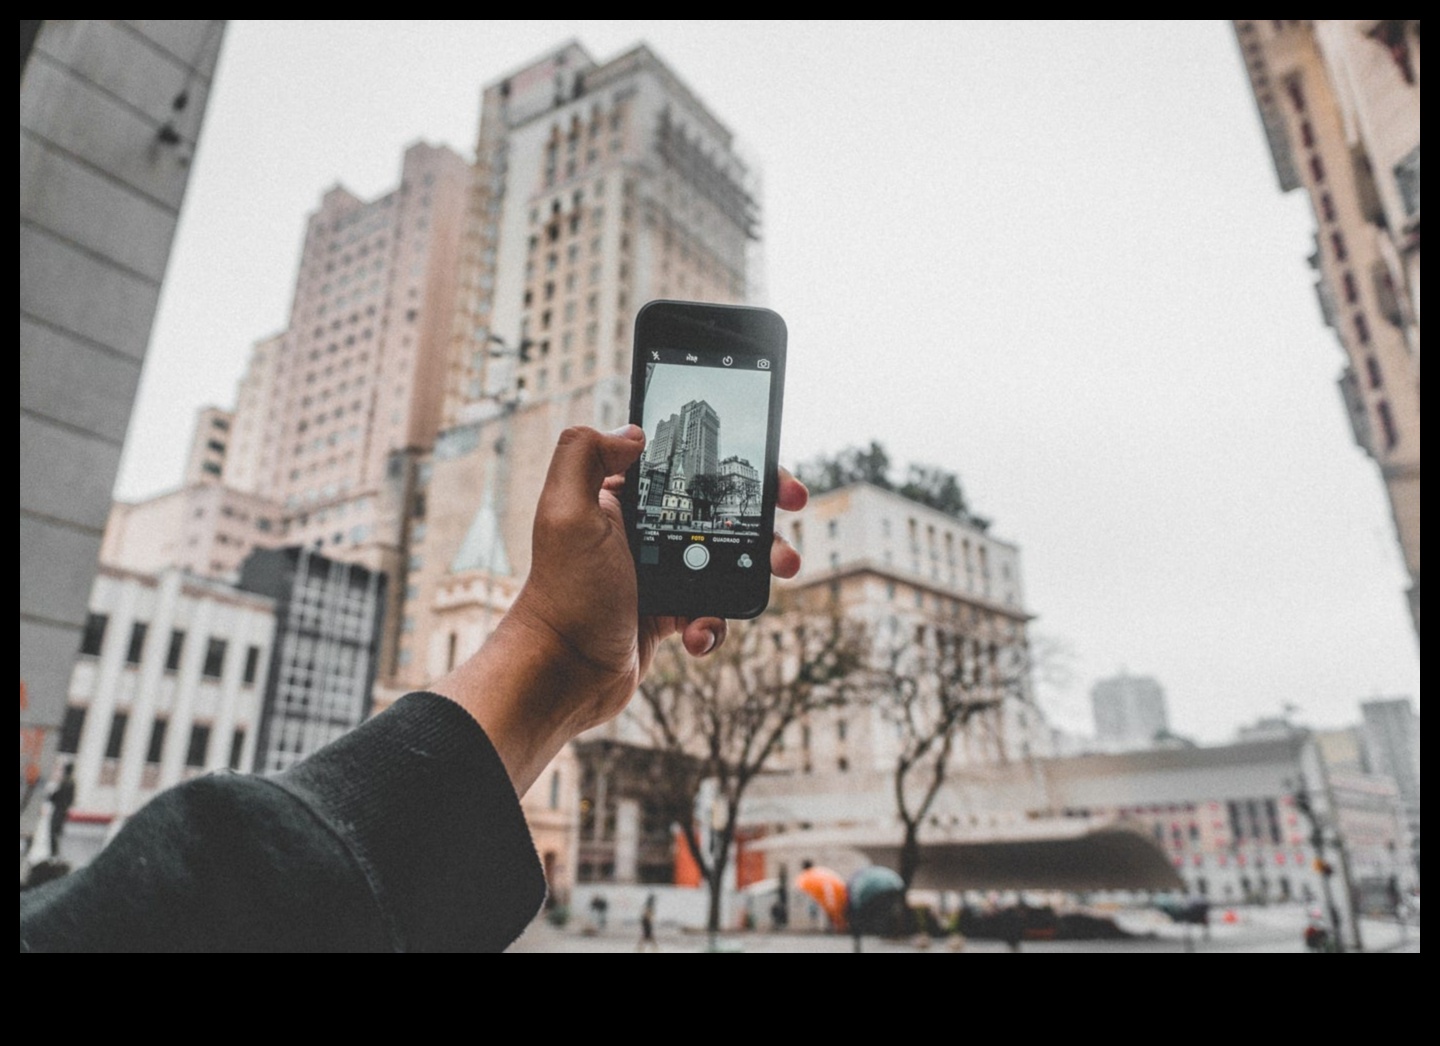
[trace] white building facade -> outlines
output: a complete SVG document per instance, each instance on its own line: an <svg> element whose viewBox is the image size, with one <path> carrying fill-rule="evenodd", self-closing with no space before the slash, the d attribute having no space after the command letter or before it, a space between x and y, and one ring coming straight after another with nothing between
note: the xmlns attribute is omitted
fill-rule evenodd
<svg viewBox="0 0 1440 1046"><path fill-rule="evenodd" d="M89 614L79 656L72 672L60 745L61 758L73 762L77 793L60 855L73 863L86 863L122 822L159 790L204 772L224 768L247 770L252 766L275 625L274 601L172 569L148 576L102 566L92 589Z"/></svg>

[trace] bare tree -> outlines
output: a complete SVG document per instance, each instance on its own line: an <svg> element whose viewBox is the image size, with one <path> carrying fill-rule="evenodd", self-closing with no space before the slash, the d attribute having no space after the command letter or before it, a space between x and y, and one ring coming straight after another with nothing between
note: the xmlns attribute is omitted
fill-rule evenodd
<svg viewBox="0 0 1440 1046"><path fill-rule="evenodd" d="M713 808L696 813L708 820L709 847L702 844L694 817L681 820L682 835L709 888L708 930L718 932L724 879L743 798L752 780L771 766L788 727L809 714L849 702L864 659L864 645L857 625L827 611L809 613L787 598L752 623L734 626L725 647L707 659L696 660L673 645L663 647L639 693L639 717L646 721L656 747L690 758L674 762L685 769L670 782L681 808L693 810L703 782L713 781Z"/></svg>
<svg viewBox="0 0 1440 1046"><path fill-rule="evenodd" d="M874 654L876 681L869 691L869 702L894 733L896 752L892 781L896 811L903 828L899 873L908 889L921 863L921 832L940 792L957 765L957 750L963 743L983 750L989 758L1003 761L1006 757L1004 702L1014 699L1029 701L1033 653L1020 634L1009 639L992 629L970 634L920 622L913 636L902 636Z"/></svg>

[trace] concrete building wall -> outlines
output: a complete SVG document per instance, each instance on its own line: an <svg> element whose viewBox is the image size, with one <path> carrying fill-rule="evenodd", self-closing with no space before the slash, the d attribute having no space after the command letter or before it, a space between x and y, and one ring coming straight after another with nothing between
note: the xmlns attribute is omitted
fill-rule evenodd
<svg viewBox="0 0 1440 1046"><path fill-rule="evenodd" d="M66 683L76 650L131 408L224 33L224 20L47 20L23 24L20 84L20 637L22 780L45 772L65 703ZM22 802L22 835L34 813Z"/></svg>

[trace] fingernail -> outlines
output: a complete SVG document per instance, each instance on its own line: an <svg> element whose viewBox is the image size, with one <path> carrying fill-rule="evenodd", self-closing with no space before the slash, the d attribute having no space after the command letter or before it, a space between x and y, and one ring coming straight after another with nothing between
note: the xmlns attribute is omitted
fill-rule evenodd
<svg viewBox="0 0 1440 1046"><path fill-rule="evenodd" d="M643 436L643 432L638 425L631 424L627 424L611 431L610 435L620 437L631 439L635 439Z"/></svg>

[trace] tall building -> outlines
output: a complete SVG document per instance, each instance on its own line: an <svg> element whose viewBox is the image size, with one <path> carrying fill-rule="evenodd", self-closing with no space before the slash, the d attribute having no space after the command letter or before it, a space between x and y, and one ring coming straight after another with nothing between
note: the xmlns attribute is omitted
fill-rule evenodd
<svg viewBox="0 0 1440 1046"><path fill-rule="evenodd" d="M399 186L367 203L339 185L328 190L307 223L288 328L255 344L232 411L209 407L199 413L184 487L134 504L116 504L105 536L105 561L128 569L153 570L172 563L213 578L234 580L251 550L300 544L392 576L385 619L397 623L415 462L432 448L440 420L471 167L447 147L416 143L405 149ZM397 638L392 630L383 643L381 657L393 659Z"/></svg>
<svg viewBox="0 0 1440 1046"><path fill-rule="evenodd" d="M22 836L29 834L38 805L24 801L47 772L66 704L67 679L81 640L87 604L119 459L223 38L225 20L22 20L20 24L20 627Z"/></svg>
<svg viewBox="0 0 1440 1046"><path fill-rule="evenodd" d="M1339 382L1357 444L1376 461L1386 488L1404 562L1410 577L1409 606L1417 634L1420 620L1420 28L1418 20L1238 20L1233 23L1282 190L1305 189L1312 204L1317 225L1315 251L1310 257L1321 311L1347 357Z"/></svg>
<svg viewBox="0 0 1440 1046"><path fill-rule="evenodd" d="M577 43L570 43L487 86L483 93L472 196L461 254L459 303L452 331L442 431L432 459L420 468L410 508L410 554L398 655L388 691L398 693L433 679L475 650L511 601L528 569L532 516L557 435L569 424L611 429L626 420L633 316L650 298L679 297L722 302L743 302L749 288L747 261L759 228L747 167L734 149L731 133L654 53L642 44L601 63Z"/></svg>
<svg viewBox="0 0 1440 1046"><path fill-rule="evenodd" d="M1366 767L1371 773L1388 777L1394 781L1404 810L1410 848L1418 856L1420 848L1421 821L1420 802L1420 721L1410 699L1402 697L1361 702L1363 748L1366 758Z"/></svg>
<svg viewBox="0 0 1440 1046"><path fill-rule="evenodd" d="M1168 717L1163 688L1153 677L1133 676L1123 670L1114 677L1097 681L1092 688L1091 696L1097 741L1104 747L1116 749L1149 747L1169 733Z"/></svg>

